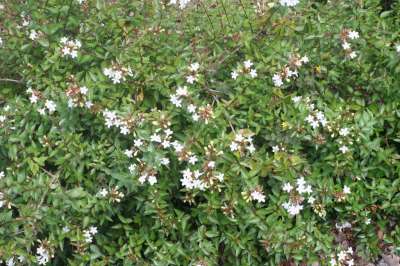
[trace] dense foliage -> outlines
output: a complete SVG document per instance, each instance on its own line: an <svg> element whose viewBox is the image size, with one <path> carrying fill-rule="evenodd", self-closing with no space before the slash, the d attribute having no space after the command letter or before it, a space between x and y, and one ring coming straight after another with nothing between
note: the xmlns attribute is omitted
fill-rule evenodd
<svg viewBox="0 0 400 266"><path fill-rule="evenodd" d="M6 265L312 265L362 265L377 260L382 252L400 252L400 135L399 131L400 77L400 4L383 4L377 0L177 0L173 1L91 0L5 0L0 6L0 259Z"/></svg>

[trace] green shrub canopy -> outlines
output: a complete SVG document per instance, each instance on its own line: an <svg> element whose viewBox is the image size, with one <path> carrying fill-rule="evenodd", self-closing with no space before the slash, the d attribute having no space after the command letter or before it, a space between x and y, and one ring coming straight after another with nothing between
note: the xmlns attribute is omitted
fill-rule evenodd
<svg viewBox="0 0 400 266"><path fill-rule="evenodd" d="M4 265L297 265L366 265L379 259L380 254L400 252L400 136L399 131L400 77L399 4L384 4L377 0L180 0L164 1L92 0L26 0L22 1L4 1L0 6L0 259Z"/></svg>

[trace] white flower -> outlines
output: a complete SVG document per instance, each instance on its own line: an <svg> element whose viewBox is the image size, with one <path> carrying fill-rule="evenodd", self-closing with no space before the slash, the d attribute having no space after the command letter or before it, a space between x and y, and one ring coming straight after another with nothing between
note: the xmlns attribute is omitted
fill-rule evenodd
<svg viewBox="0 0 400 266"><path fill-rule="evenodd" d="M48 110L50 114L54 112L56 109L56 105L53 101L49 100L46 100L45 105Z"/></svg>
<svg viewBox="0 0 400 266"><path fill-rule="evenodd" d="M120 133L124 135L127 135L130 131L128 127L124 126L120 127Z"/></svg>
<svg viewBox="0 0 400 266"><path fill-rule="evenodd" d="M311 195L308 199L308 203L311 204L313 204L314 203L316 199L312 196Z"/></svg>
<svg viewBox="0 0 400 266"><path fill-rule="evenodd" d="M345 251L340 251L338 255L338 260L342 262L345 261L347 255Z"/></svg>
<svg viewBox="0 0 400 266"><path fill-rule="evenodd" d="M135 164L130 164L130 166L128 168L131 174L133 174L135 172L136 166Z"/></svg>
<svg viewBox="0 0 400 266"><path fill-rule="evenodd" d="M309 62L309 58L307 56L303 56L300 60L301 62L305 64Z"/></svg>
<svg viewBox="0 0 400 266"><path fill-rule="evenodd" d="M88 88L85 86L81 87L80 88L80 93L86 95L88 91Z"/></svg>
<svg viewBox="0 0 400 266"><path fill-rule="evenodd" d="M4 178L5 176L4 171L0 171L0 179Z"/></svg>
<svg viewBox="0 0 400 266"><path fill-rule="evenodd" d="M253 144L246 146L246 148L250 153L254 153L255 152L255 148Z"/></svg>
<svg viewBox="0 0 400 266"><path fill-rule="evenodd" d="M290 183L286 183L283 185L283 189L282 187L283 191L284 191L288 193L292 191L293 188Z"/></svg>
<svg viewBox="0 0 400 266"><path fill-rule="evenodd" d="M349 187L345 185L343 189L343 193L346 194L350 194L351 192Z"/></svg>
<svg viewBox="0 0 400 266"><path fill-rule="evenodd" d="M0 115L0 123L2 123L6 121L6 116L2 115Z"/></svg>
<svg viewBox="0 0 400 266"><path fill-rule="evenodd" d="M171 95L170 98L171 103L175 105L177 107L181 107L182 105L182 100L178 97L180 96L175 95Z"/></svg>
<svg viewBox="0 0 400 266"><path fill-rule="evenodd" d="M188 162L193 165L198 161L196 160L198 160L196 156L190 156Z"/></svg>
<svg viewBox="0 0 400 266"><path fill-rule="evenodd" d="M189 104L187 108L189 113L195 113L197 107L195 105L191 104L190 105Z"/></svg>
<svg viewBox="0 0 400 266"><path fill-rule="evenodd" d="M272 147L273 154L274 153L276 153L280 151L280 150L279 146L276 145Z"/></svg>
<svg viewBox="0 0 400 266"><path fill-rule="evenodd" d="M277 74L274 74L272 79L275 86L277 87L281 87L283 84L282 78L281 75Z"/></svg>
<svg viewBox="0 0 400 266"><path fill-rule="evenodd" d="M137 147L141 147L143 145L143 141L141 139L138 139L134 140L134 146Z"/></svg>
<svg viewBox="0 0 400 266"><path fill-rule="evenodd" d="M350 30L348 34L348 37L353 40L356 39L360 38L359 37L359 33L356 31L354 31Z"/></svg>
<svg viewBox="0 0 400 266"><path fill-rule="evenodd" d="M93 235L97 234L98 231L97 228L98 227L92 226L90 227L89 228L89 232Z"/></svg>
<svg viewBox="0 0 400 266"><path fill-rule="evenodd" d="M191 84L193 84L196 80L197 82L197 80L196 76L190 75L189 74L186 78L186 81Z"/></svg>
<svg viewBox="0 0 400 266"><path fill-rule="evenodd" d="M144 174L140 176L139 179L138 179L141 184L145 184L144 183L147 179L147 174Z"/></svg>
<svg viewBox="0 0 400 266"><path fill-rule="evenodd" d="M1 37L0 38L0 48L3 44L3 41Z"/></svg>
<svg viewBox="0 0 400 266"><path fill-rule="evenodd" d="M338 149L343 153L343 154L348 152L349 150L347 146L343 145Z"/></svg>
<svg viewBox="0 0 400 266"><path fill-rule="evenodd" d="M266 202L265 201L265 196L262 191L257 190L253 190L255 191L252 191L250 195L251 195L252 200L255 200L259 202L260 203Z"/></svg>
<svg viewBox="0 0 400 266"><path fill-rule="evenodd" d="M90 101L86 101L85 103L85 107L89 109L93 106L93 103Z"/></svg>
<svg viewBox="0 0 400 266"><path fill-rule="evenodd" d="M299 2L299 0L279 0L279 1L281 5L291 7L297 5Z"/></svg>
<svg viewBox="0 0 400 266"><path fill-rule="evenodd" d="M43 246L39 246L36 251L37 255L36 254L37 263L40 265L44 265L48 263L49 259L49 253Z"/></svg>
<svg viewBox="0 0 400 266"><path fill-rule="evenodd" d="M193 72L196 72L199 68L200 67L199 63L195 62L197 63L193 63L189 66L189 70Z"/></svg>
<svg viewBox="0 0 400 266"><path fill-rule="evenodd" d="M339 132L339 135L343 136L347 136L349 133L349 129L347 128L341 128Z"/></svg>
<svg viewBox="0 0 400 266"><path fill-rule="evenodd" d="M124 153L128 158L132 158L133 156L133 150L130 150L128 149L124 151Z"/></svg>
<svg viewBox="0 0 400 266"><path fill-rule="evenodd" d="M170 162L170 160L168 158L164 157L165 158L161 158L160 163L163 165L168 166Z"/></svg>
<svg viewBox="0 0 400 266"><path fill-rule="evenodd" d="M353 59L357 57L357 53L354 51L352 51L349 55L350 58Z"/></svg>
<svg viewBox="0 0 400 266"><path fill-rule="evenodd" d="M252 69L250 72L250 76L253 78L257 77L257 74L256 69Z"/></svg>
<svg viewBox="0 0 400 266"><path fill-rule="evenodd" d="M162 141L160 135L159 135L155 133L150 137L150 139L151 141L161 143Z"/></svg>
<svg viewBox="0 0 400 266"><path fill-rule="evenodd" d="M35 30L31 30L29 37L31 40L36 40L38 36L38 34Z"/></svg>
<svg viewBox="0 0 400 266"><path fill-rule="evenodd" d="M292 96L292 101L295 103L299 103L302 98L302 96L294 96L293 98Z"/></svg>
<svg viewBox="0 0 400 266"><path fill-rule="evenodd" d="M245 62L243 63L245 68L248 69L250 69L253 64L250 60L245 60L247 61L243 61Z"/></svg>
<svg viewBox="0 0 400 266"><path fill-rule="evenodd" d="M232 79L236 80L238 76L239 76L237 71L235 70L231 72L231 75Z"/></svg>
<svg viewBox="0 0 400 266"><path fill-rule="evenodd" d="M398 44L395 46L396 52L400 53L400 44ZM1 42L0 41L0 43L1 43Z"/></svg>
<svg viewBox="0 0 400 266"><path fill-rule="evenodd" d="M106 197L108 194L108 193L107 189L103 188L98 192L98 195L102 197Z"/></svg>
<svg viewBox="0 0 400 266"><path fill-rule="evenodd" d="M187 86L180 87L180 85L177 89L177 93L175 93L179 96L188 96L188 93Z"/></svg>
<svg viewBox="0 0 400 266"><path fill-rule="evenodd" d="M347 42L343 42L342 45L343 49L347 50L350 49L350 44Z"/></svg>
<svg viewBox="0 0 400 266"><path fill-rule="evenodd" d="M237 151L239 146L238 145L236 142L232 142L230 146L230 148L232 152Z"/></svg>
<svg viewBox="0 0 400 266"><path fill-rule="evenodd" d="M152 175L148 177L148 183L149 181L150 185L155 185L153 184L157 183L157 180L155 176L153 175Z"/></svg>

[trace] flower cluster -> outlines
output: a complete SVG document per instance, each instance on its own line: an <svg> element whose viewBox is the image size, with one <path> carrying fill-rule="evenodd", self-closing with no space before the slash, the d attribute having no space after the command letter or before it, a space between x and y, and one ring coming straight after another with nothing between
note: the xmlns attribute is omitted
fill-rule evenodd
<svg viewBox="0 0 400 266"><path fill-rule="evenodd" d="M347 143L351 145L353 142L347 138L346 138L350 133L350 129L346 127L344 127L339 130L339 136L341 137L338 141L339 145L341 145L339 148L340 151L344 154L348 152L349 150L348 146L345 144Z"/></svg>
<svg viewBox="0 0 400 266"><path fill-rule="evenodd" d="M88 243L92 243L93 241L93 236L98 233L97 227L93 226L90 226L92 227L88 227L90 228L83 231L83 235L85 239L85 242Z"/></svg>
<svg viewBox="0 0 400 266"><path fill-rule="evenodd" d="M358 56L357 55L357 54L351 47L349 40L354 40L359 38L359 33L356 31L351 30L347 29L343 29L340 34L341 44L341 45L345 52L347 57L351 59L353 59Z"/></svg>
<svg viewBox="0 0 400 266"><path fill-rule="evenodd" d="M60 42L62 46L61 48L61 52L64 57L69 56L72 58L76 58L78 55L78 51L81 47L81 42L78 40L70 40L70 39L66 37L62 37L64 38L61 38Z"/></svg>
<svg viewBox="0 0 400 266"><path fill-rule="evenodd" d="M49 252L47 248L45 248L45 245L41 244L37 249L36 251L37 255L36 254L37 263L40 265L44 265L48 263L50 258L50 256Z"/></svg>
<svg viewBox="0 0 400 266"><path fill-rule="evenodd" d="M251 68L253 67L253 62L249 60L247 60L243 62L243 66L239 66L239 68L232 71L231 74L232 79L236 80L239 76L240 75L248 75L252 78L254 78L258 76L257 72L255 68Z"/></svg>
<svg viewBox="0 0 400 266"><path fill-rule="evenodd" d="M79 106L80 107L84 107L84 106L89 109L93 106L92 102L86 99L88 92L88 88L85 86L80 87L75 84L73 84L66 90L66 94L68 98L68 105L70 108Z"/></svg>
<svg viewBox="0 0 400 266"><path fill-rule="evenodd" d="M354 248L350 247L346 250L341 250L338 254L334 255L331 256L330 265L333 266L354 266L355 264L353 257L354 253L353 249Z"/></svg>
<svg viewBox="0 0 400 266"><path fill-rule="evenodd" d="M282 206L291 216L294 216L300 213L300 212L303 208L302 204L305 199L303 195L305 194L310 195L312 192L312 188L304 179L304 177L299 177L296 181L296 188L293 187L289 182L284 184L282 188L283 191L289 193L289 201L284 203ZM309 196L308 201L309 204L313 204L315 200L314 196Z"/></svg>
<svg viewBox="0 0 400 266"><path fill-rule="evenodd" d="M55 102L47 99L48 100L45 100L43 105L42 108L39 108L37 109L38 111L41 115L45 115L47 111L50 114L54 113L56 110L57 106ZM30 88L28 88L26 92L31 94L29 98L30 102L33 104L39 103L38 102L39 100L43 100L45 99L40 91L34 90Z"/></svg>
<svg viewBox="0 0 400 266"><path fill-rule="evenodd" d="M198 81L198 75L199 77L198 71L200 67L199 63L195 62L197 63L192 63L188 68L189 73L188 74L186 77L186 81L191 84Z"/></svg>
<svg viewBox="0 0 400 266"><path fill-rule="evenodd" d="M239 151L240 155L244 154L247 150L250 154L255 152L255 148L252 142L253 141L252 136L253 135L251 132L247 132L243 130L241 130L237 133L236 133L234 138L230 145L230 150L233 152Z"/></svg>
<svg viewBox="0 0 400 266"><path fill-rule="evenodd" d="M121 134L126 135L130 133L136 126L142 123L144 118L143 118L141 114L140 114L136 116L135 117L130 115L126 117L120 116L117 115L115 111L110 111L106 109L102 112L105 119L105 123L107 128L115 127L119 129Z"/></svg>
<svg viewBox="0 0 400 266"><path fill-rule="evenodd" d="M282 87L284 84L283 80L284 81L289 82L292 77L298 77L298 70L302 65L308 63L310 59L306 56L301 57L297 55L293 55L289 60L289 63L285 66L283 68L280 72L274 74L272 78L272 79L274 86L278 87Z"/></svg>
<svg viewBox="0 0 400 266"><path fill-rule="evenodd" d="M113 81L114 85L115 84L121 83L121 81L126 81L127 76L133 77L133 72L131 68L129 67L125 67L119 64L115 63L113 63L111 67L107 68L104 68L103 73L106 76Z"/></svg>
<svg viewBox="0 0 400 266"><path fill-rule="evenodd" d="M117 203L121 201L124 196L124 193L120 191L118 186L116 186L109 190L108 190L105 188L101 189L98 193L97 196L105 198L106 197L111 198L109 199L113 202L117 202Z"/></svg>
<svg viewBox="0 0 400 266"><path fill-rule="evenodd" d="M261 186L257 186L253 189L248 191L244 191L241 193L246 202L252 201L256 201L259 203L264 203L266 198L266 197Z"/></svg>
<svg viewBox="0 0 400 266"><path fill-rule="evenodd" d="M190 96L189 92L186 86L180 87L182 86L178 86L176 93L171 95L170 98L170 102L174 105L179 108L181 108L185 107L185 108L189 114L190 113L194 121L198 121L200 120L204 122L206 124L214 117L213 112L212 106L209 104L205 105L207 106L202 106L198 107L193 101Z"/></svg>

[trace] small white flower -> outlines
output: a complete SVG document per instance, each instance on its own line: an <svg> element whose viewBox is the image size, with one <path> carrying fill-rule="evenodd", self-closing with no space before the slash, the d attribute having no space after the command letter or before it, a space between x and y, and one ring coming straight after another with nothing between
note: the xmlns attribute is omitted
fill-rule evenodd
<svg viewBox="0 0 400 266"><path fill-rule="evenodd" d="M133 174L134 173L136 169L136 165L134 164L130 164L130 166L128 168L131 174Z"/></svg>
<svg viewBox="0 0 400 266"><path fill-rule="evenodd" d="M177 93L175 93L179 96L188 96L188 91L186 86L182 86L184 87L178 87L177 89Z"/></svg>
<svg viewBox="0 0 400 266"><path fill-rule="evenodd" d="M396 52L400 53L400 44L398 44L395 46Z"/></svg>
<svg viewBox="0 0 400 266"><path fill-rule="evenodd" d="M349 150L349 148L347 146L343 145L338 149L343 153L343 154L348 152Z"/></svg>
<svg viewBox="0 0 400 266"><path fill-rule="evenodd" d="M124 153L128 158L132 158L133 156L133 150L130 150L128 149L124 151Z"/></svg>
<svg viewBox="0 0 400 266"><path fill-rule="evenodd" d="M29 33L29 38L32 40L36 40L38 36L38 34L35 30L31 30L30 35Z"/></svg>
<svg viewBox="0 0 400 266"><path fill-rule="evenodd" d="M195 113L197 107L195 105L191 104L190 105L189 104L187 108L189 113Z"/></svg>
<svg viewBox="0 0 400 266"><path fill-rule="evenodd" d="M348 36L350 39L355 40L353 39L358 39L359 37L359 33L356 31L351 31L353 30L349 31Z"/></svg>
<svg viewBox="0 0 400 266"><path fill-rule="evenodd" d="M302 98L302 96L294 96L293 98L292 96L292 101L295 103L299 103Z"/></svg>
<svg viewBox="0 0 400 266"><path fill-rule="evenodd" d="M272 147L273 154L274 153L276 153L280 151L280 150L279 146L276 145Z"/></svg>
<svg viewBox="0 0 400 266"><path fill-rule="evenodd" d="M175 95L171 95L170 98L171 103L175 105L177 107L182 107L182 100L178 97L180 96Z"/></svg>
<svg viewBox="0 0 400 266"><path fill-rule="evenodd" d="M342 47L345 51L346 50L350 49L351 46L350 45L348 42L344 42L342 43Z"/></svg>
<svg viewBox="0 0 400 266"><path fill-rule="evenodd" d="M232 142L230 146L230 149L232 152L237 151L239 146L238 145L236 142Z"/></svg>
<svg viewBox="0 0 400 266"><path fill-rule="evenodd" d="M239 76L237 71L235 70L231 72L231 75L232 79L236 80L238 76Z"/></svg>
<svg viewBox="0 0 400 266"><path fill-rule="evenodd" d="M150 137L150 139L152 142L156 142L160 143L162 142L161 137L161 136L155 133Z"/></svg>
<svg viewBox="0 0 400 266"><path fill-rule="evenodd" d="M138 139L134 140L134 145L135 147L139 147L143 146L143 141L141 139Z"/></svg>
<svg viewBox="0 0 400 266"><path fill-rule="evenodd" d="M274 84L275 85L273 86L280 87L284 84L283 83L281 75L278 74L274 74L272 79Z"/></svg>
<svg viewBox="0 0 400 266"><path fill-rule="evenodd" d="M163 165L168 166L170 162L170 160L168 158L164 157L165 158L161 158L160 163Z"/></svg>
<svg viewBox="0 0 400 266"><path fill-rule="evenodd" d="M245 62L243 63L245 68L248 69L250 69L251 68L253 64L250 60L245 60L247 61L243 61Z"/></svg>
<svg viewBox="0 0 400 266"><path fill-rule="evenodd" d="M49 100L46 100L45 105L48 110L50 114L54 112L56 109L56 105L53 101Z"/></svg>
<svg viewBox="0 0 400 266"><path fill-rule="evenodd" d="M343 193L346 194L350 194L351 192L349 187L345 185L343 189Z"/></svg>
<svg viewBox="0 0 400 266"><path fill-rule="evenodd" d="M257 74L256 69L252 69L250 72L250 76L253 78L257 77Z"/></svg>
<svg viewBox="0 0 400 266"><path fill-rule="evenodd" d="M5 176L5 175L4 171L0 171L0 179L4 178Z"/></svg>
<svg viewBox="0 0 400 266"><path fill-rule="evenodd" d="M357 57L357 53L354 51L352 51L349 55L350 58L353 59Z"/></svg>
<svg viewBox="0 0 400 266"><path fill-rule="evenodd" d="M260 203L266 202L265 201L265 196L262 191L255 190L250 193L252 194L250 194L252 199L258 201Z"/></svg>
<svg viewBox="0 0 400 266"><path fill-rule="evenodd" d="M193 72L196 72L199 68L200 67L199 63L195 62L197 63L193 63L189 66L189 70Z"/></svg>
<svg viewBox="0 0 400 266"><path fill-rule="evenodd" d="M316 199L312 196L311 195L308 199L308 203L311 204L313 204L314 203Z"/></svg>
<svg viewBox="0 0 400 266"><path fill-rule="evenodd" d="M193 165L198 161L197 157L195 156L190 156L188 162Z"/></svg>
<svg viewBox="0 0 400 266"><path fill-rule="evenodd" d="M153 184L157 183L157 180L155 176L153 175L152 175L148 177L148 183L149 181L150 185L155 185Z"/></svg>
<svg viewBox="0 0 400 266"><path fill-rule="evenodd" d="M339 132L339 135L343 136L347 136L349 133L349 129L347 128L341 128Z"/></svg>
<svg viewBox="0 0 400 266"><path fill-rule="evenodd" d="M284 191L288 193L292 191L293 188L290 183L286 183L283 185L283 189L282 187L283 191Z"/></svg>

